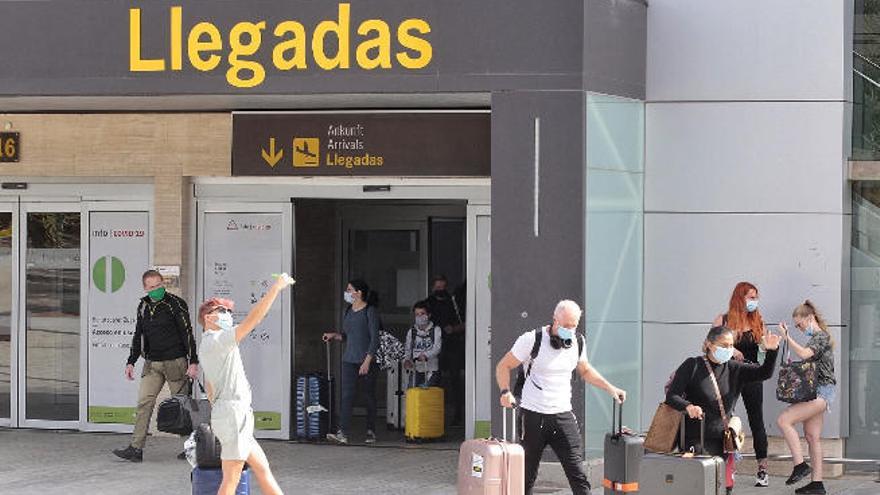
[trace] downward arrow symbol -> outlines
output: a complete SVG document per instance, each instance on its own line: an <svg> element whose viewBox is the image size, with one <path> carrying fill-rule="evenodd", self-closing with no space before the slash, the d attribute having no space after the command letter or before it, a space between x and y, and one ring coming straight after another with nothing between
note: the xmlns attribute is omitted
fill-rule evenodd
<svg viewBox="0 0 880 495"><path fill-rule="evenodd" d="M270 140L269 153L265 149L261 149L262 158L265 160L270 167L274 167L279 161L283 156L283 149L279 149L277 154L275 148L275 139L273 136Z"/></svg>

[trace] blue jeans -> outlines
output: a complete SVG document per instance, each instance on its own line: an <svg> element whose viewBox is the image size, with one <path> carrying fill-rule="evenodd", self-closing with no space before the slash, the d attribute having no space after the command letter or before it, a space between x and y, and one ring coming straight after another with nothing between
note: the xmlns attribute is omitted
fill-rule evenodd
<svg viewBox="0 0 880 495"><path fill-rule="evenodd" d="M358 375L361 364L342 362L341 391L340 430L348 435L350 430L353 407L359 383L366 396L367 416L367 429L375 431L377 403L376 394L377 365L372 364L368 374L364 376Z"/></svg>

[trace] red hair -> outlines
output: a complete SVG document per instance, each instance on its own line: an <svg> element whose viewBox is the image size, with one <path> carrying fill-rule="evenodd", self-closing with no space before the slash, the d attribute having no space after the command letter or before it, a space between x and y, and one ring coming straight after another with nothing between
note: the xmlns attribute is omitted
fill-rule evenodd
<svg viewBox="0 0 880 495"><path fill-rule="evenodd" d="M200 305L198 313L198 322L203 326L205 326L205 317L210 313L220 307L228 308L230 311L234 309L234 301L227 299L214 297L205 301Z"/></svg>
<svg viewBox="0 0 880 495"><path fill-rule="evenodd" d="M751 330L755 338L756 342L760 342L764 334L764 322L759 310L749 313L746 309L746 296L752 289L758 295L758 288L749 282L739 282L735 287L731 296L729 304L726 326L735 331L738 339L745 330Z"/></svg>

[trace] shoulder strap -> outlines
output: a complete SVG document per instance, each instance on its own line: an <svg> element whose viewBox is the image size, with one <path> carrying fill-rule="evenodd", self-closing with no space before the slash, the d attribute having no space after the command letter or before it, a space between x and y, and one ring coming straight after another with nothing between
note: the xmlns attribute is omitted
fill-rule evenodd
<svg viewBox="0 0 880 495"><path fill-rule="evenodd" d="M450 295L450 298L452 302L454 310L455 313L459 323L460 324L464 323L464 322L461 315L458 304L454 296L455 295Z"/></svg>
<svg viewBox="0 0 880 495"><path fill-rule="evenodd" d="M703 360L713 384L715 391L717 399L718 404L724 425L725 431L728 427L728 419L719 388L716 377L707 358L704 355Z"/></svg>
<svg viewBox="0 0 880 495"><path fill-rule="evenodd" d="M526 372L526 376L530 375L532 364L537 357L539 353L543 338L543 327L539 327L534 330L535 337L535 341L532 348L530 355L530 360Z"/></svg>
<svg viewBox="0 0 880 495"><path fill-rule="evenodd" d="M578 360L583 353L584 345L585 345L584 341L584 337L582 334L578 333L576 335L578 347Z"/></svg>

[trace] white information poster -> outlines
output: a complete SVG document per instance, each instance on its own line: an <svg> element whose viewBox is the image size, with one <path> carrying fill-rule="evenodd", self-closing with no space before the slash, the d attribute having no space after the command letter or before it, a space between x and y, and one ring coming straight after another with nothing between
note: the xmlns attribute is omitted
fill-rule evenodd
<svg viewBox="0 0 880 495"><path fill-rule="evenodd" d="M148 212L110 212L94 211L89 214L89 267L90 287L88 301L88 419L90 423L133 424L136 409L138 382L126 380L123 373L135 328L138 300L144 295L140 276L149 266ZM140 360L138 368L144 363Z"/></svg>
<svg viewBox="0 0 880 495"><path fill-rule="evenodd" d="M263 296L274 281L272 274L280 274L284 269L282 219L282 213L206 213L205 244L204 286L206 298L221 297L235 301L234 320L236 324L242 321L255 303ZM288 300L285 292L276 301L263 321L239 346L245 370L252 387L255 428L262 430L280 430L284 396L284 374L291 372L285 368L282 300Z"/></svg>

